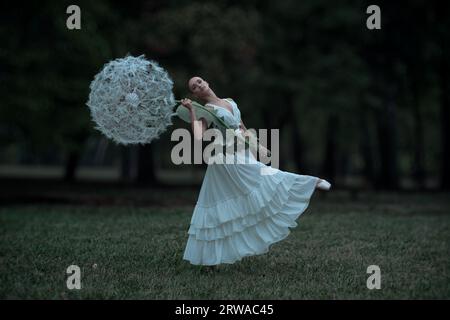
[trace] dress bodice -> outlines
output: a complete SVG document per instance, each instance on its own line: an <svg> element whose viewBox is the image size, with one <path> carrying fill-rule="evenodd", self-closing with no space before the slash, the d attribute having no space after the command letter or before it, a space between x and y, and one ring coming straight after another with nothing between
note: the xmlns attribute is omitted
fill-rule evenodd
<svg viewBox="0 0 450 320"><path fill-rule="evenodd" d="M220 107L210 103L206 104L212 107L216 110L217 114L217 116L224 120L225 123L232 128L235 129L239 128L239 126L241 122L241 115L240 111L237 106L237 105L232 99L228 98L224 100L226 100L229 102L232 107L232 112L223 107ZM214 123L212 127L217 127Z"/></svg>

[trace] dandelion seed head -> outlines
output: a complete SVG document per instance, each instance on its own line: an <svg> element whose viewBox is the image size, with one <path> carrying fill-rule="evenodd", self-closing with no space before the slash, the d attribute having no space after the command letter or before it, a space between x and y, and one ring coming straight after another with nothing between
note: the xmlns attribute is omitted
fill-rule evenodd
<svg viewBox="0 0 450 320"><path fill-rule="evenodd" d="M96 75L90 85L90 92L87 104L91 112L92 119L96 124L95 128L114 141L121 144L144 144L149 143L160 136L172 123L172 118L175 114L172 108L176 105L173 94L173 83L167 72L154 61L145 59L143 55L137 57L129 56L111 61L104 65L103 69Z"/></svg>

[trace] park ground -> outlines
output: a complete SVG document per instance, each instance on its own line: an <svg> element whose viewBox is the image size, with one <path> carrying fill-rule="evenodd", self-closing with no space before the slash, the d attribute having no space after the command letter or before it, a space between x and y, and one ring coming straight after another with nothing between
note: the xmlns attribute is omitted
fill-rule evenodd
<svg viewBox="0 0 450 320"><path fill-rule="evenodd" d="M284 241L272 245L267 254L245 258L234 264L222 265L215 272L211 273L182 259L189 224L198 191L194 188L174 189L83 188L84 192L68 186L32 194L24 189L21 200L4 189L0 211L0 298L5 299L450 299L450 201L447 194L439 193L381 193L367 192L355 194L337 191L328 194L318 193L314 195L307 211L298 220L298 225ZM69 265L78 265L81 269L81 290L69 290L66 285L66 270ZM381 273L381 289L369 290L366 285L369 265L379 265Z"/></svg>

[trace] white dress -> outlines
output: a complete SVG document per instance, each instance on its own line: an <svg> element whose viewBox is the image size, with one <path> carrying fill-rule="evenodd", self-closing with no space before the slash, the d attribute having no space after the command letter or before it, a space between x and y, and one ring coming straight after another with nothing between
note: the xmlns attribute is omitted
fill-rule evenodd
<svg viewBox="0 0 450 320"><path fill-rule="evenodd" d="M208 164L197 202L192 216L188 233L188 238L183 258L195 265L214 265L226 263L230 264L240 260L244 257L267 253L271 244L281 241L290 234L290 229L297 226L296 219L306 210L319 178L311 176L295 174L272 168L256 160L250 152L247 150L238 157L252 157L253 162L226 164ZM232 128L238 128L241 121L239 109L233 100L228 99L233 108L233 114L224 108L210 104ZM276 171L274 175L261 175L262 166Z"/></svg>

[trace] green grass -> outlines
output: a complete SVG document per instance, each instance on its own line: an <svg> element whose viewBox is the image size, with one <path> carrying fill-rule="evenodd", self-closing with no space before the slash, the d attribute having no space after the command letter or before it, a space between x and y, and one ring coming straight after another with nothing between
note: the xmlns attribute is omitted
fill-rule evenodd
<svg viewBox="0 0 450 320"><path fill-rule="evenodd" d="M365 198L351 202L314 196L310 208L298 219L299 224L284 241L274 244L268 254L246 258L232 265L223 265L213 274L204 272L203 268L191 265L182 258L193 206L163 207L140 207L37 205L4 207L0 209L0 297L4 299L272 299L419 299L450 298L450 212L448 203L438 197L399 199L395 196L371 201ZM66 268L73 264L80 266L82 274L82 290L68 290L66 286ZM367 290L367 267L373 263L381 268L381 290Z"/></svg>

